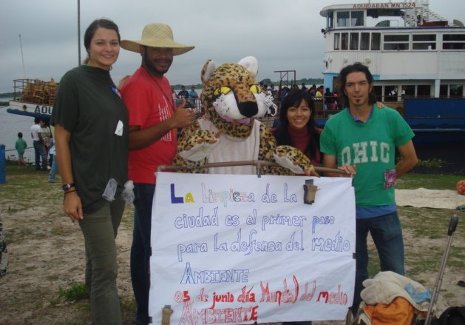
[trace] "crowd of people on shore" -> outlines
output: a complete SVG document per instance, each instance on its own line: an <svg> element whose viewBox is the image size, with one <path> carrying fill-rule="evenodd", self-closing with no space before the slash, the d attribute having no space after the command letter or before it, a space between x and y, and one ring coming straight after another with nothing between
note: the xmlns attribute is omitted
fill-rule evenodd
<svg viewBox="0 0 465 325"><path fill-rule="evenodd" d="M34 151L34 160L33 164L37 171L48 172L48 181L51 183L57 182L56 176L58 172L58 167L55 160L55 145L53 127L50 125L49 120L36 117L33 124L30 129L30 134L32 143L32 147ZM25 152L28 147L27 142L22 132L18 132L15 146L18 156L18 164L22 166L27 166L28 164L25 158Z"/></svg>
<svg viewBox="0 0 465 325"><path fill-rule="evenodd" d="M262 82L260 86L265 92L273 96L275 103L281 105L284 99L291 91L295 91L299 89L303 91L308 93L312 100L314 101L316 110L329 111L333 112L342 109L341 101L340 100L340 96L337 90L332 91L327 87L325 91L323 85L318 86L315 84L309 87L303 82L300 87L294 82L291 86L279 84L277 88L272 84L268 85Z"/></svg>
<svg viewBox="0 0 465 325"><path fill-rule="evenodd" d="M149 310L151 214L158 166L172 164L177 149L177 130L191 125L197 119L193 109L199 97L193 85L189 91L183 86L177 95L165 75L169 71L174 57L193 50L194 46L182 44L175 41L170 26L158 22L144 26L141 38L136 40L121 40L118 26L109 19L99 19L92 22L85 31L84 40L87 57L84 64L68 71L60 81L51 121L55 131L53 137L51 127L38 118L31 128L36 170L49 170L49 162L58 167L63 189L63 212L74 222L78 223L83 233L86 259L85 280L90 298L92 324L122 324L117 285L117 257L115 240L126 202L133 202L135 207L133 237L130 260L131 278L136 304L135 324L150 324ZM356 198L356 279L353 312L359 307L361 283L368 277L367 235L370 231L378 250L382 269L404 274L404 256L401 226L397 214L394 196L395 179L415 166L417 159L412 142L413 132L396 111L377 105L373 96L373 77L366 66L357 63L342 69L340 93L314 85L307 90L306 85L289 87L260 86L280 101L281 107L278 126L273 130L277 143L295 147L309 157L314 165L340 169L353 178ZM139 54L141 58L141 65L119 88L112 82L110 72L118 57L121 48ZM322 131L315 124L315 104L324 100L325 110L345 109L333 116ZM19 154L24 152L23 134L18 134L17 149ZM308 321L286 324L312 324Z"/></svg>

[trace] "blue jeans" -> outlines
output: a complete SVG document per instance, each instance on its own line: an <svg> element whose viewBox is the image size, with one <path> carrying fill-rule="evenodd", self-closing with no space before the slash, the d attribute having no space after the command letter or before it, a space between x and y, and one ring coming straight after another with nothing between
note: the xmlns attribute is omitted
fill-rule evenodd
<svg viewBox="0 0 465 325"><path fill-rule="evenodd" d="M49 173L48 180L52 182L56 180L56 176L58 169L57 163L56 160L56 155L51 155L52 157L52 165Z"/></svg>
<svg viewBox="0 0 465 325"><path fill-rule="evenodd" d="M404 248L401 224L397 212L377 217L365 219L356 219L356 272L354 296L354 302L351 311L356 312L361 301L360 293L363 288L362 282L368 278L368 255L367 240L368 232L370 232L378 253L381 271L392 271L404 276Z"/></svg>
<svg viewBox="0 0 465 325"><path fill-rule="evenodd" d="M36 169L40 169L47 170L47 153L44 144L39 141L33 141L33 145L35 153L35 161ZM41 159L42 161L42 166L41 163Z"/></svg>
<svg viewBox="0 0 465 325"><path fill-rule="evenodd" d="M155 184L148 184L134 183L134 189L135 199L134 201L135 211L133 237L130 260L131 276L132 283L135 299L137 305L136 322L139 324L149 324L148 305L150 282L150 267L149 263L151 252L151 223L152 205L155 188Z"/></svg>

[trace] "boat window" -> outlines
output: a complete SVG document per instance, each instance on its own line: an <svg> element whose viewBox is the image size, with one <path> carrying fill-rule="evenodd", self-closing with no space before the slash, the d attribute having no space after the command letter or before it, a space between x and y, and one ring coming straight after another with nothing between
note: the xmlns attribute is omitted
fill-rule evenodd
<svg viewBox="0 0 465 325"><path fill-rule="evenodd" d="M457 84L451 84L450 86L449 84L450 93L450 97L461 98L464 96L463 89L464 88L463 85Z"/></svg>
<svg viewBox="0 0 465 325"><path fill-rule="evenodd" d="M351 14L351 26L364 26L364 15L363 11L352 11Z"/></svg>
<svg viewBox="0 0 465 325"><path fill-rule="evenodd" d="M341 50L348 50L348 33L341 33Z"/></svg>
<svg viewBox="0 0 465 325"><path fill-rule="evenodd" d="M415 86L413 85L402 85L401 89L402 89L401 97L415 97Z"/></svg>
<svg viewBox="0 0 465 325"><path fill-rule="evenodd" d="M417 88L417 97L430 97L431 95L431 86L429 85L418 85Z"/></svg>
<svg viewBox="0 0 465 325"><path fill-rule="evenodd" d="M412 49L415 50L435 50L436 48L436 35L434 34L422 34L418 35L412 35Z"/></svg>
<svg viewBox="0 0 465 325"><path fill-rule="evenodd" d="M371 50L380 50L380 44L381 34L379 33L372 33L371 36Z"/></svg>
<svg viewBox="0 0 465 325"><path fill-rule="evenodd" d="M362 31L361 35L360 46L360 50L369 50L369 40L370 34L368 33L363 33Z"/></svg>
<svg viewBox="0 0 465 325"><path fill-rule="evenodd" d="M385 50L408 50L409 48L409 35L384 35L384 39L383 48Z"/></svg>
<svg viewBox="0 0 465 325"><path fill-rule="evenodd" d="M335 33L334 36L334 50L340 50L340 33Z"/></svg>
<svg viewBox="0 0 465 325"><path fill-rule="evenodd" d="M349 12L347 11L340 11L342 12L337 12L337 27L349 27Z"/></svg>
<svg viewBox="0 0 465 325"><path fill-rule="evenodd" d="M397 98L398 95L397 86L385 86L384 89L384 95L385 101L390 101L390 102L399 100Z"/></svg>
<svg viewBox="0 0 465 325"><path fill-rule="evenodd" d="M358 50L359 33L350 33L350 50Z"/></svg>
<svg viewBox="0 0 465 325"><path fill-rule="evenodd" d="M327 14L327 28L332 29L334 26L333 21L334 15L334 11L333 13L332 11Z"/></svg>
<svg viewBox="0 0 465 325"><path fill-rule="evenodd" d="M422 34L418 35L418 34L416 35L412 35L413 37L413 41L436 41L436 35L434 34Z"/></svg>
<svg viewBox="0 0 465 325"><path fill-rule="evenodd" d="M465 48L465 34L444 34L443 37L443 49L458 50L464 50Z"/></svg>
<svg viewBox="0 0 465 325"><path fill-rule="evenodd" d="M448 85L444 84L441 84L440 87L440 97L448 97Z"/></svg>
<svg viewBox="0 0 465 325"><path fill-rule="evenodd" d="M444 34L443 37L443 41L465 41L465 34Z"/></svg>

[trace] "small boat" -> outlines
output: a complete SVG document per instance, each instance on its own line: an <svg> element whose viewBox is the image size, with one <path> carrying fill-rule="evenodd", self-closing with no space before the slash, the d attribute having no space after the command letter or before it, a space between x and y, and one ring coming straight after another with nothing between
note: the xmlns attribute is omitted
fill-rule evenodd
<svg viewBox="0 0 465 325"><path fill-rule="evenodd" d="M16 79L14 82L14 94L13 99L9 101L9 106L6 112L14 114L41 118L45 121L50 121L57 88L58 84L52 79L49 81L44 81L36 79Z"/></svg>
<svg viewBox="0 0 465 325"><path fill-rule="evenodd" d="M378 100L398 110L404 117L416 134L414 141L449 141L465 143L465 28L463 23L458 20L449 21L429 9L429 0L395 2L373 2L332 5L326 6L319 13L326 21L326 26L321 31L326 43L323 63L324 87L332 91L338 88L338 74L344 66L358 62L368 66L374 78L374 91ZM336 111L326 110L318 121L322 126L329 115Z"/></svg>

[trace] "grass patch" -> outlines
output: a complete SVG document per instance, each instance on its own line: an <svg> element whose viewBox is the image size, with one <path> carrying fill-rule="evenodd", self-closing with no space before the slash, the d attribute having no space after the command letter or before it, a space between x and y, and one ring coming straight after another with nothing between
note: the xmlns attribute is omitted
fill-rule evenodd
<svg viewBox="0 0 465 325"><path fill-rule="evenodd" d="M65 289L61 288L59 290L59 298L60 298L66 301L76 301L86 299L90 298L89 297L89 293L88 293L86 285L83 283L71 283L70 287Z"/></svg>
<svg viewBox="0 0 465 325"><path fill-rule="evenodd" d="M415 189L420 188L435 189L439 190L446 189L455 190L457 181L465 179L465 175L436 174L407 173L397 180L396 188L401 189Z"/></svg>

